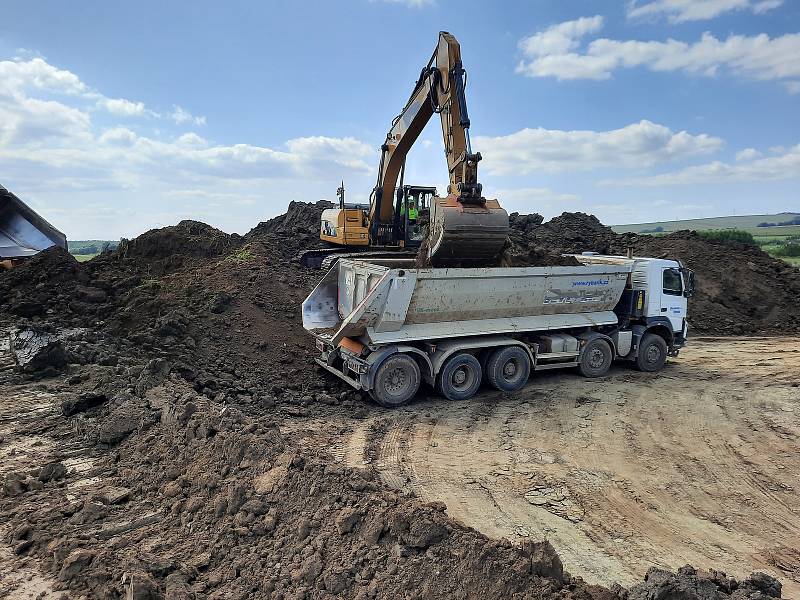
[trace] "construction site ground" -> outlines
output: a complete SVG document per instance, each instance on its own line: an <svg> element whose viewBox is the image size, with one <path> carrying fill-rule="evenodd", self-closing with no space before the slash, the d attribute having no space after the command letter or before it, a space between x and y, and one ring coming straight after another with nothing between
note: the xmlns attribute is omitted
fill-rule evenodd
<svg viewBox="0 0 800 600"><path fill-rule="evenodd" d="M242 237L192 220L145 233L88 262L78 263L62 249L48 250L0 276L0 597L220 600L231 598L408 598L614 600L665 598L764 600L800 597L799 447L800 423L800 271L750 246L703 239L688 231L657 237L617 235L588 214L566 213L546 223L539 215L511 215L512 233L502 261L508 265L547 265L555 255L586 250L678 258L695 271L699 287L689 303L690 344L659 374L643 374L622 363L601 379L585 379L573 371L536 373L525 388L509 395L484 390L470 402L447 402L427 389L401 410L385 410L316 365L314 340L302 327L300 304L323 275L297 261L299 252L319 247L318 228L324 204L293 203L284 214L258 225Z"/></svg>
<svg viewBox="0 0 800 600"><path fill-rule="evenodd" d="M643 374L620 364L605 378L589 381L572 372L536 374L523 390L509 395L486 391L468 402L447 402L436 396L422 397L403 410L388 411L370 407L358 420L347 415L301 418L283 423L282 432L301 446L316 448L339 464L376 470L386 486L414 493L420 500L445 502L449 516L493 538L550 539L568 570L591 583L633 585L654 565L672 569L685 564L719 568L739 577L757 569L780 577L785 598L800 598L800 491L796 488L800 471L800 400L800 338L751 337L747 338L697 338L660 374ZM60 412L58 395L48 393L46 384L17 386L0 398L0 470L5 472L45 461L54 445L61 444L68 468L87 472L87 478L70 481L70 487L96 484L98 474L91 474L92 450L72 440L68 432L31 434L30 423ZM10 598L50 597L51 581L39 573L33 558L26 567L7 545L0 550L0 591ZM149 546L158 546L159 524L149 524Z"/></svg>
<svg viewBox="0 0 800 600"><path fill-rule="evenodd" d="M572 372L536 374L522 391L509 394L486 391L470 401L450 402L433 395L399 411L373 413L346 433L325 440L329 423L321 421L312 433L303 425L309 443L329 443L336 460L355 466L372 465L389 486L412 489L421 499L445 502L449 515L491 537L550 539L569 571L593 583L633 585L652 564L673 569L685 564L720 568L735 575L760 569L785 579L784 597L800 597L800 492L797 488L800 469L800 338L698 338L660 374L643 374L620 364L607 377L589 381Z"/></svg>

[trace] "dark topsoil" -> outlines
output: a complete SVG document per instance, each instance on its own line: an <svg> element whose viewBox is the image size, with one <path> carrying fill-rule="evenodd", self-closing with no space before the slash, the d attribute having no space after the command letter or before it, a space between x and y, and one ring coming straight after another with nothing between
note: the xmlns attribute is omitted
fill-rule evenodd
<svg viewBox="0 0 800 600"><path fill-rule="evenodd" d="M565 572L548 542L515 547L505 541L493 541L448 519L441 505L423 503L383 487L371 469L345 469L332 464L325 448L312 447L283 432L304 419L323 419L330 414L357 420L375 408L357 393L313 365L314 345L301 326L300 304L321 275L293 261L300 250L316 246L320 210L330 205L291 203L286 214L259 225L245 236L230 235L192 220L148 232L84 264L59 249L44 251L19 268L0 274L0 324L17 332L14 343L19 356L36 355L5 383L49 376L63 398L63 417L35 425L37 433L50 428L65 440L82 439L96 445L102 486L70 491L78 498L67 498L64 471L57 452L51 465L8 475L0 492L0 516L9 523L16 552L38 557L66 590L107 598L377 597L382 598L777 598L780 584L759 573L740 583L717 573L651 571L644 582L629 591L591 586ZM545 224L538 215L511 215L512 234L504 255L505 265L540 264L563 252L593 251L623 253L631 246L637 254L678 258L697 273L698 291L689 308L694 331L710 333L783 333L800 330L800 272L751 247L703 240L688 231L661 237L618 236L590 215L567 213Z"/></svg>

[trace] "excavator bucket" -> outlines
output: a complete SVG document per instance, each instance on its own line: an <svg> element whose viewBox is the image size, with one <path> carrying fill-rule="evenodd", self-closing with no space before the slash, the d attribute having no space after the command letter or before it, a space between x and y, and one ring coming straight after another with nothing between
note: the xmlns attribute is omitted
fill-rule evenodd
<svg viewBox="0 0 800 600"><path fill-rule="evenodd" d="M66 248L67 244L65 235L59 231L4 187L0 186L0 260L6 268L20 260L33 255L44 249L57 245Z"/></svg>
<svg viewBox="0 0 800 600"><path fill-rule="evenodd" d="M462 204L454 194L443 198L439 197L433 199L431 208L430 227L430 238L428 246L428 254L431 264L443 266L467 262L477 263L497 257L507 240L509 229L508 213L502 208L496 200L487 200L480 204Z"/></svg>

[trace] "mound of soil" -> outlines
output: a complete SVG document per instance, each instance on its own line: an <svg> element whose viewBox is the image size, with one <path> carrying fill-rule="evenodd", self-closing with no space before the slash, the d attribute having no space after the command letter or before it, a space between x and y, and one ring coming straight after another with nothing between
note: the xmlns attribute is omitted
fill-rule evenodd
<svg viewBox="0 0 800 600"><path fill-rule="evenodd" d="M507 541L493 541L448 519L443 504L423 504L382 487L373 471L338 467L325 458L293 446L269 420L253 420L234 409L220 410L220 406L177 386L159 386L148 391L145 403L126 400L124 406L138 408L131 435L94 467L103 476L102 483L74 489L75 499L67 497L71 475L29 491L27 504L15 514L9 526L28 553L38 556L64 589L97 597L170 598L373 598L546 598L613 600L615 594L567 575L548 541L514 547ZM101 422L116 419L118 408L108 411ZM12 498L0 501L3 508L18 498L12 489Z"/></svg>
<svg viewBox="0 0 800 600"><path fill-rule="evenodd" d="M176 270L184 266L186 257L216 257L230 252L241 244L241 237L236 234L228 234L204 223L185 219L174 226L151 230L131 240L123 240L112 254L117 259L130 259L149 263L152 271L158 274Z"/></svg>
<svg viewBox="0 0 800 600"><path fill-rule="evenodd" d="M7 271L0 270L0 305L14 315L21 317L37 317L45 314L57 303L69 302L71 298L68 293L74 289L81 279L85 279L76 259L64 249L56 246L37 254L17 267ZM63 290L63 294L58 291Z"/></svg>
<svg viewBox="0 0 800 600"><path fill-rule="evenodd" d="M336 207L333 203L322 200L315 203L306 203L294 201L290 202L286 213L260 223L244 236L248 240L259 240L271 246L276 255L288 258L294 258L302 251L326 246L319 238L320 226L322 212L326 209Z"/></svg>
<svg viewBox="0 0 800 600"><path fill-rule="evenodd" d="M787 333L800 330L800 303L796 302L800 294L800 270L764 252L759 247L738 243L703 239L694 232L682 231L663 236L619 236L611 249L622 254L626 247L632 247L636 255L678 259L686 266L694 270L696 277L696 292L689 304L689 322L696 331L719 334L747 334L768 332Z"/></svg>
<svg viewBox="0 0 800 600"><path fill-rule="evenodd" d="M559 264L575 264L575 262L558 263L557 258L564 254L592 251L604 254L626 255L629 249L637 256L677 259L696 273L696 293L689 303L689 323L695 332L718 334L788 333L800 330L800 304L796 300L800 295L800 270L764 252L759 247L733 242L707 240L690 231L682 231L663 236L616 234L592 215L581 213L565 213L547 222L539 215L519 215L515 213L510 216L511 231L508 246L504 252L507 266L540 266Z"/></svg>

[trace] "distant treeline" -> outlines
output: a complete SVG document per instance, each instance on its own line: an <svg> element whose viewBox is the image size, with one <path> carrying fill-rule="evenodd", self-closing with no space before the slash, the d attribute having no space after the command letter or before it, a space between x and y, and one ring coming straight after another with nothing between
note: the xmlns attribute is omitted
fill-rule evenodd
<svg viewBox="0 0 800 600"><path fill-rule="evenodd" d="M757 227L768 227L785 226L800 225L800 215L790 220L776 223L762 222L757 225Z"/></svg>
<svg viewBox="0 0 800 600"><path fill-rule="evenodd" d="M119 242L115 241L93 240L85 240L83 241L68 241L68 249L71 254L76 255L86 255L97 254L109 250L113 250L118 246Z"/></svg>

